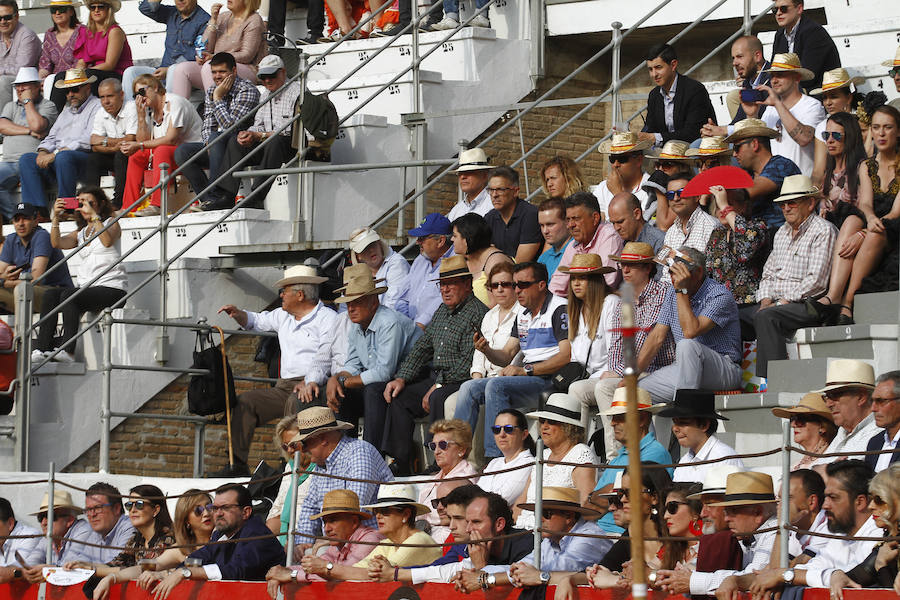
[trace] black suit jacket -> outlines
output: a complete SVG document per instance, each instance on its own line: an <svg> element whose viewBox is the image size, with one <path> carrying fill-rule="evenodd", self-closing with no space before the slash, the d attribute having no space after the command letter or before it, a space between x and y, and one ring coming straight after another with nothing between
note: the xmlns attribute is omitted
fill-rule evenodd
<svg viewBox="0 0 900 600"><path fill-rule="evenodd" d="M876 451L881 450L884 443L884 430L881 430L870 439L867 445L867 451ZM865 455L864 458L865 462L874 470L878 460L881 455L874 454L872 455ZM900 447L897 447L891 455L890 464L892 464L900 460Z"/></svg>
<svg viewBox="0 0 900 600"><path fill-rule="evenodd" d="M674 131L668 131L666 124L664 103L660 86L654 87L649 94L647 117L642 131L661 134L663 142L673 139L680 140L690 143L699 138L702 125L706 124L709 118L716 122L714 110L706 88L699 82L687 76L678 74L674 104L673 119Z"/></svg>
<svg viewBox="0 0 900 600"><path fill-rule="evenodd" d="M284 564L286 558L284 550L279 543L277 538L272 538L204 546L190 554L190 558L200 558L203 565L214 564L218 566L224 580L262 581L270 567L279 564ZM271 532L256 515L247 520L233 539L247 538L271 534ZM215 542L222 536L219 532L215 532L210 540Z"/></svg>
<svg viewBox="0 0 900 600"><path fill-rule="evenodd" d="M802 65L814 73L815 77L812 81L801 82L801 87L807 91L821 87L824 72L841 66L841 60L835 43L822 26L806 15L800 18L794 44L794 51L799 57ZM773 59L775 54L788 52L788 45L784 30L780 28L776 33L773 46Z"/></svg>

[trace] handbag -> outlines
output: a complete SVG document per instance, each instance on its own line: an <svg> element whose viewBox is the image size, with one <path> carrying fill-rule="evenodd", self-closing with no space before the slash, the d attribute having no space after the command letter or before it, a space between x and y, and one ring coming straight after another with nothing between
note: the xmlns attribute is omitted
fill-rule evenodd
<svg viewBox="0 0 900 600"><path fill-rule="evenodd" d="M206 332L198 331L194 349L192 369L203 369L209 372L201 375L191 375L187 394L189 411L193 414L204 416L224 412L229 412L236 402L236 397L233 374L225 353L224 340L224 332L218 327L222 340L220 345L215 345L211 330Z"/></svg>
<svg viewBox="0 0 900 600"><path fill-rule="evenodd" d="M592 343L589 347L587 357L584 365L577 361L572 361L563 366L559 371L551 377L551 384L557 392L567 393L570 385L575 382L590 377L585 365L590 363L589 361Z"/></svg>

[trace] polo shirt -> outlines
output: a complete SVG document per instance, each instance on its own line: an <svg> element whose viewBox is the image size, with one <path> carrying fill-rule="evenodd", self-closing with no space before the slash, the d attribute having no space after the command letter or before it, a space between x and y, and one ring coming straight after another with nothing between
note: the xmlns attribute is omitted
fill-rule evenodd
<svg viewBox="0 0 900 600"><path fill-rule="evenodd" d="M537 207L523 199L519 198L509 222L505 222L497 209L490 210L484 217L492 232L491 240L493 245L508 255L514 257L520 244L540 243L543 241L538 220L538 211Z"/></svg>
<svg viewBox="0 0 900 600"><path fill-rule="evenodd" d="M552 277L557 269L566 249L573 243L574 239L570 237L558 250L551 245L538 257L537 262L545 265L548 273L548 277Z"/></svg>
<svg viewBox="0 0 900 600"><path fill-rule="evenodd" d="M3 137L3 153L2 162L17 163L22 154L36 151L40 141L31 135L9 135ZM0 117L5 118L17 125L29 127L25 112L25 108L18 100L7 103L3 108ZM37 102L37 110L40 115L47 119L50 127L55 123L58 113L55 104L48 99L41 98Z"/></svg>
<svg viewBox="0 0 900 600"><path fill-rule="evenodd" d="M718 353L727 356L737 363L741 360L742 354L739 319L737 305L731 292L723 285L707 277L693 296L690 302L693 313L698 317L705 316L717 325L694 339L700 343ZM676 344L684 338L678 314L676 290L669 286L660 312L659 323L669 327Z"/></svg>
<svg viewBox="0 0 900 600"><path fill-rule="evenodd" d="M0 253L0 261L10 265L27 265L22 272L30 272L34 257L49 257L47 271L63 259L63 255L60 249L52 247L49 233L41 227L37 227L26 245L18 235L14 232L8 235ZM55 270L39 283L41 285L67 287L74 287L67 266Z"/></svg>
<svg viewBox="0 0 900 600"><path fill-rule="evenodd" d="M524 353L524 363L528 364L542 362L556 355L559 350L558 346L559 342L568 339L568 330L567 299L548 293L538 313L534 315L527 309L523 310L518 316L512 328L511 336L519 339L520 350Z"/></svg>

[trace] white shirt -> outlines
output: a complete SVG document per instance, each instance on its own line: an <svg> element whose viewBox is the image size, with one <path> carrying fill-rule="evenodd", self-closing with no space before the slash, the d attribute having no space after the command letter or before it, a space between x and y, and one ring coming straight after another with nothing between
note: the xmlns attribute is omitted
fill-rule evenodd
<svg viewBox="0 0 900 600"><path fill-rule="evenodd" d="M555 465L544 465L542 487L559 487L576 488L572 479L572 473L576 467L567 465L553 464ZM582 443L578 443L559 461L567 463L593 464L595 457L590 448ZM535 520L533 511L523 509L516 522L516 527L523 529L533 529ZM534 503L534 487L533 483L536 479L536 468L533 466L529 473L532 483L527 488L526 503ZM549 460L551 452L550 448L544 448L543 460Z"/></svg>
<svg viewBox="0 0 900 600"><path fill-rule="evenodd" d="M288 462L283 470L286 476L282 478L278 493L274 502L265 520L274 518L281 519L284 506L288 492L290 488L291 472L291 466ZM307 476L305 480L299 484L295 496L295 502L298 508L302 505L314 476Z"/></svg>
<svg viewBox="0 0 900 600"><path fill-rule="evenodd" d="M811 142L804 147L800 146L783 126L777 110L767 110L762 117L767 126L778 131L781 137L771 140L771 150L773 155L782 155L793 161L800 169L802 174L810 177L813 171L815 142ZM802 95L795 105L789 109L791 114L802 124L814 127L828 116L821 102L809 96Z"/></svg>
<svg viewBox="0 0 900 600"><path fill-rule="evenodd" d="M109 266L113 267L91 285L93 286L103 286L123 290L127 289L127 275L121 262L113 266L121 255L121 235L109 248L103 244L99 236L94 236L90 243L79 251L81 261L78 265L75 273L78 286L85 286L97 275ZM85 240L85 227L77 232L77 242L80 246ZM108 225L113 216L104 221L103 226Z"/></svg>
<svg viewBox="0 0 900 600"><path fill-rule="evenodd" d="M743 470L745 468L740 458L734 458L716 463L711 463L693 466L693 463L737 454L734 449L718 439L715 435L711 435L696 454L690 449L680 460L679 466L674 469L673 482L703 482L709 469L715 464L733 465Z"/></svg>
<svg viewBox="0 0 900 600"><path fill-rule="evenodd" d="M828 538L806 534L798 537L797 533L792 531L789 538L789 555L796 557L808 550L814 555L818 555L830 539ZM824 509L819 511L809 529L814 532L819 533L830 533L827 528L827 518Z"/></svg>
<svg viewBox="0 0 900 600"><path fill-rule="evenodd" d="M375 275L375 279L385 279L383 285L387 286L388 290L379 296L379 300L382 305L392 309L396 310L398 301L404 290L406 285L406 280L410 267L409 263L401 254L396 252L388 247L388 253Z"/></svg>
<svg viewBox="0 0 900 600"><path fill-rule="evenodd" d="M839 427L836 435L824 453L826 454L842 452L865 452L867 449L868 441L879 432L880 428L875 424L873 415L870 412L853 430L848 433L844 427ZM838 458L834 457L822 457L813 462L812 466L834 462ZM864 455L855 456L842 457L840 458L858 458L862 460Z"/></svg>
<svg viewBox="0 0 900 600"><path fill-rule="evenodd" d="M696 571L690 574L690 595L715 595L715 592L726 578L733 575L738 576L752 573L767 567L769 563L777 531L773 530L768 532L755 535L752 543L748 546L741 544L743 552L743 569L739 571L729 570L718 570L714 572L702 572ZM762 524L758 529L767 529L779 526L777 520L773 517Z"/></svg>
<svg viewBox="0 0 900 600"><path fill-rule="evenodd" d="M452 577L463 569L472 569L474 566L470 558L464 558L463 560L452 563L414 568L410 570L413 585L417 585L427 582L449 583ZM507 569L508 565L489 565L482 568L481 570L487 573L505 573Z"/></svg>
<svg viewBox="0 0 900 600"><path fill-rule="evenodd" d="M657 203L655 193L652 197L643 187L651 175L644 172L637 186L631 192L639 199L643 212L643 217L647 222L655 215ZM599 184L591 187L590 190L597 199L602 213L608 218L608 206L614 194L610 190L606 179Z"/></svg>
<svg viewBox="0 0 900 600"><path fill-rule="evenodd" d="M795 24L789 33L785 28L784 32L787 43L788 51L790 53L794 53L794 47L796 35L798 30L801 16Z"/></svg>
<svg viewBox="0 0 900 600"><path fill-rule="evenodd" d="M278 333L281 356L280 378L284 379L305 377L315 360L324 355L331 356L330 350L337 330L337 314L320 301L312 311L299 320L281 308L259 313L247 311L247 329L258 331L274 331ZM321 370L327 370L331 365L317 365Z"/></svg>
<svg viewBox="0 0 900 600"><path fill-rule="evenodd" d="M92 135L104 136L111 138L124 138L127 133L134 133L137 129L137 116L136 105L132 100L122 105L117 116L110 115L105 109L98 110L95 116L92 131Z"/></svg>
<svg viewBox="0 0 900 600"><path fill-rule="evenodd" d="M579 315L579 321L578 332L571 344L571 359L584 365L591 378L599 378L602 373L608 370L608 354L613 330L615 326L616 315L619 310L620 297L609 292L604 301L596 333L592 341L588 339L588 327L583 314Z"/></svg>
<svg viewBox="0 0 900 600"><path fill-rule="evenodd" d="M533 464L535 459L529 450L523 450L508 463L503 456L495 458L488 463L484 470L484 474L479 480L478 486L488 492L494 492L500 495L511 505L519 498L527 483L531 470L525 467L516 470L491 475L493 472L528 464Z"/></svg>
<svg viewBox="0 0 900 600"><path fill-rule="evenodd" d="M493 209L493 205L491 201L490 196L487 191L487 185L474 199L471 203L467 201L466 195L451 209L447 215L448 220L452 222L459 217L472 212L476 213L483 217L488 212Z"/></svg>
<svg viewBox="0 0 900 600"><path fill-rule="evenodd" d="M0 567L19 567L32 566L35 564L41 564L45 562L45 556L38 556L35 551L42 540L41 536L36 538L12 539L7 539L2 541L2 548L0 548ZM10 532L10 536L41 535L40 531L32 527L28 526L17 520L15 526ZM16 557L16 552L20 553L25 561L31 563L28 565L23 565L19 563ZM526 473L528 469L523 469Z"/></svg>
<svg viewBox="0 0 900 600"><path fill-rule="evenodd" d="M510 339L512 327L518 316L524 309L520 304L515 303L500 322L500 304L496 305L487 312L483 318L481 326L481 333L492 349L502 349ZM470 372L472 374L478 373L486 377L498 376L502 368L488 361L482 352L475 350L473 355L472 366Z"/></svg>
<svg viewBox="0 0 900 600"><path fill-rule="evenodd" d="M801 567L806 573L806 581L808 587L828 588L832 574L836 570L848 571L865 560L871 552L877 542L873 541L857 541L841 539L828 539L822 551ZM851 535L859 537L883 537L884 531L875 525L874 519L870 516L859 529Z"/></svg>
<svg viewBox="0 0 900 600"><path fill-rule="evenodd" d="M892 450L896 448L899 440L900 440L900 428L891 440L889 439L887 430L884 431L884 441L881 450ZM892 453L887 453L878 455L875 471L878 472L888 468L893 455Z"/></svg>
<svg viewBox="0 0 900 600"><path fill-rule="evenodd" d="M188 142L202 142L202 120L190 101L176 94L166 94L166 99L163 110L163 116L160 124L152 122L151 133L153 139L163 137L168 131L170 125L181 129L180 134L175 143L178 144Z"/></svg>

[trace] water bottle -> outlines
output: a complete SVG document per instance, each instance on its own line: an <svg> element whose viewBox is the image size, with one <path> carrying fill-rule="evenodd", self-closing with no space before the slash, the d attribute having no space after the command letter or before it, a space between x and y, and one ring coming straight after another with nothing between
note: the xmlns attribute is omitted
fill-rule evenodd
<svg viewBox="0 0 900 600"><path fill-rule="evenodd" d="M203 54L206 50L206 42L201 34L195 38L194 45L197 58L202 58Z"/></svg>

